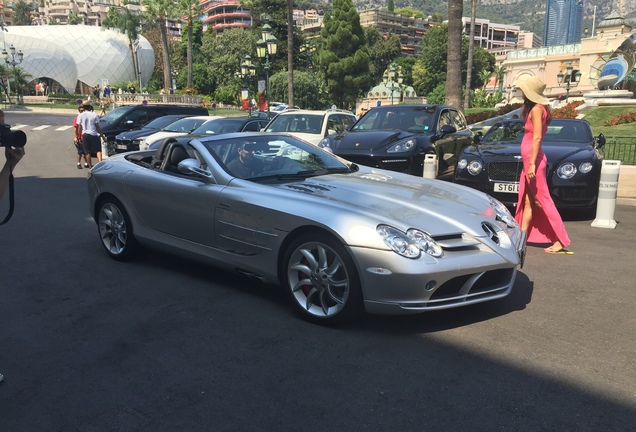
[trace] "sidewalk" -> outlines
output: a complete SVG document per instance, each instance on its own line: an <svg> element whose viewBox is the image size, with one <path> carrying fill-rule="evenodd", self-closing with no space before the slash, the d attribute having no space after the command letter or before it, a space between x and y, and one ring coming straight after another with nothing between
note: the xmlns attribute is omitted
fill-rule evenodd
<svg viewBox="0 0 636 432"><path fill-rule="evenodd" d="M624 205L631 205L636 206L636 166L626 165L621 165L619 175L617 197L617 204Z"/></svg>

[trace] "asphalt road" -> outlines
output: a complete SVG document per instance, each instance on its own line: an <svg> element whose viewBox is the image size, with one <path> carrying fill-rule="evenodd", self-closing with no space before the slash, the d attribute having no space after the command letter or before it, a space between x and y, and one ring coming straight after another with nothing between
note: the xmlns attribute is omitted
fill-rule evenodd
<svg viewBox="0 0 636 432"><path fill-rule="evenodd" d="M71 129L58 129L71 124L72 116L7 114L7 123L20 126L28 134L27 154L16 171L16 208L12 221L0 228L0 369L6 380L0 384L0 432L83 431L611 431L633 431L636 427L636 299L635 280L636 207L616 206L617 229L592 228L589 220L566 220L574 256L553 256L531 246L511 296L500 301L410 317L367 317L345 328L325 328L300 321L279 288L258 284L238 276L156 253L130 264L111 261L103 251L87 207L86 170L76 170ZM0 202L0 217L7 213L7 196Z"/></svg>

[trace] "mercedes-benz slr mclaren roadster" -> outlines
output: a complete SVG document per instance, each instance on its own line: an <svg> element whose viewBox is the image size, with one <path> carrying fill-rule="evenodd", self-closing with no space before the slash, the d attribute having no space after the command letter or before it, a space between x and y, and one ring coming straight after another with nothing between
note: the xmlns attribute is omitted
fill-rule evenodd
<svg viewBox="0 0 636 432"><path fill-rule="evenodd" d="M468 305L504 297L512 291L518 266L523 265L525 238L506 207L488 195L460 185L356 165L286 134L237 133L186 140L166 139L158 150L120 154L96 164L88 176L90 209L98 228L99 238L107 253L117 261L132 258L141 247L153 248L198 260L283 286L299 313L310 321L327 324L347 321L363 311L385 314L407 314Z"/></svg>

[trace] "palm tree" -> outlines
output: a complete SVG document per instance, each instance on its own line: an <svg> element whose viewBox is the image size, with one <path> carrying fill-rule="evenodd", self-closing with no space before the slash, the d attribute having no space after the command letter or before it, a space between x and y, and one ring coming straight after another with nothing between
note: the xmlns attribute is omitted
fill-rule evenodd
<svg viewBox="0 0 636 432"><path fill-rule="evenodd" d="M482 69L479 73L478 77L483 83L483 90L485 90L488 83L493 73L492 71L486 69Z"/></svg>
<svg viewBox="0 0 636 432"><path fill-rule="evenodd" d="M180 15L185 16L188 30L187 41L187 66L188 70L187 75L187 82L186 86L190 89L193 85L193 28L194 20L198 18L201 14L202 9L199 1L195 0L180 0L177 7Z"/></svg>
<svg viewBox="0 0 636 432"><path fill-rule="evenodd" d="M136 78L141 74L140 66L138 63L138 59L135 55L135 51L138 46L138 41L139 35L138 30L140 26L140 19L138 15L133 13L128 8L121 8L111 7L108 12L106 18L102 21L102 26L108 28L113 28L121 32L126 34L133 62L133 72Z"/></svg>
<svg viewBox="0 0 636 432"><path fill-rule="evenodd" d="M463 0L448 0L448 33L447 66L447 76L445 102L449 105L453 106L463 111L461 93L462 89L461 76L461 65L462 20L463 8Z"/></svg>
<svg viewBox="0 0 636 432"><path fill-rule="evenodd" d="M503 85L503 81L504 77L507 72L507 71L506 67L502 64L498 65L500 66L495 66L495 68L493 72L494 73L496 77L496 81L495 85L498 86L498 91L501 92L503 91L502 87Z"/></svg>
<svg viewBox="0 0 636 432"><path fill-rule="evenodd" d="M469 40L469 46L467 62L466 88L464 100L464 106L469 108L470 104L470 90L472 87L472 72L474 52L474 38L475 26L476 12L477 0L471 0L471 20Z"/></svg>
<svg viewBox="0 0 636 432"><path fill-rule="evenodd" d="M172 0L143 0L143 3L146 8L146 14L149 21L153 22L159 26L160 31L163 56L163 74L164 88L171 88L171 70L167 32L166 23L167 19L173 17L175 6Z"/></svg>
<svg viewBox="0 0 636 432"><path fill-rule="evenodd" d="M294 4L293 0L287 0L287 12L288 34L288 104L290 108L294 106L293 73L293 54L294 42L293 37L294 23L293 10Z"/></svg>

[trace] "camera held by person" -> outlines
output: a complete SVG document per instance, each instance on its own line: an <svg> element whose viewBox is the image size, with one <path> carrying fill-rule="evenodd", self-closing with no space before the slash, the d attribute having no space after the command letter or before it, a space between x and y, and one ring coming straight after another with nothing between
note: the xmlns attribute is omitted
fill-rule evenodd
<svg viewBox="0 0 636 432"><path fill-rule="evenodd" d="M25 146L27 139L26 135L23 131L19 130L11 130L11 126L3 123L0 126L0 147L9 147L20 148Z"/></svg>

